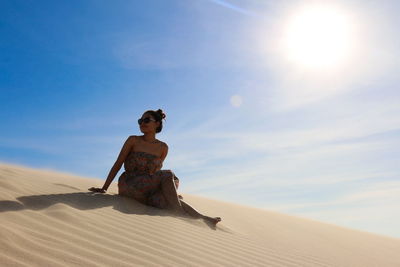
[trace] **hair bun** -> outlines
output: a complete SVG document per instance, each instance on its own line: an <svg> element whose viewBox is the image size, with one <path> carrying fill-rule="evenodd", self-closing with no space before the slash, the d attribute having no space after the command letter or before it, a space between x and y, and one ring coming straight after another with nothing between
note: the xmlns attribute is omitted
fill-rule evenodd
<svg viewBox="0 0 400 267"><path fill-rule="evenodd" d="M166 116L164 112L160 109L159 108L156 112L160 114L160 115L163 120Z"/></svg>

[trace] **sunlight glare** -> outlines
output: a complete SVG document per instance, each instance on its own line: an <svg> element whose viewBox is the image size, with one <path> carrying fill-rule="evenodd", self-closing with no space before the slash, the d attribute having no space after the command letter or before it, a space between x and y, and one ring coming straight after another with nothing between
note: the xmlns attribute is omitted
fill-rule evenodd
<svg viewBox="0 0 400 267"><path fill-rule="evenodd" d="M297 12L291 19L286 28L284 42L284 52L290 61L303 67L310 68L333 67L345 60L349 53L351 40L350 27L350 23L348 19L344 14L333 8L323 7L307 7Z"/></svg>

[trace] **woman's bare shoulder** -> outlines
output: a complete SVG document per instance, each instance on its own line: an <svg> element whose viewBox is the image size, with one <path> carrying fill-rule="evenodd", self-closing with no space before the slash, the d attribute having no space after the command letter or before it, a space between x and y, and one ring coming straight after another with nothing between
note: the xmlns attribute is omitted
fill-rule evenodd
<svg viewBox="0 0 400 267"><path fill-rule="evenodd" d="M168 152L168 145L164 142L161 141L161 144L162 150Z"/></svg>
<svg viewBox="0 0 400 267"><path fill-rule="evenodd" d="M164 142L160 140L157 141L159 141L161 146L164 147L168 148L168 145Z"/></svg>
<svg viewBox="0 0 400 267"><path fill-rule="evenodd" d="M128 137L128 141L132 144L136 143L139 138L139 136L135 135L131 135Z"/></svg>

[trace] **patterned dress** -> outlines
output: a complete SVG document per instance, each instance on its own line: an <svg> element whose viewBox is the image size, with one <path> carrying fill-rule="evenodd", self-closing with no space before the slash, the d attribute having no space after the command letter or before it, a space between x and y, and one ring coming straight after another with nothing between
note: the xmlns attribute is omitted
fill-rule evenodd
<svg viewBox="0 0 400 267"><path fill-rule="evenodd" d="M162 160L155 155L145 152L131 151L128 155L124 163L124 167L125 171L119 176L118 185L119 195L131 197L144 204L163 209L167 208L167 202L161 191L161 183L163 179L172 179L176 175L170 170L161 170L162 164Z"/></svg>

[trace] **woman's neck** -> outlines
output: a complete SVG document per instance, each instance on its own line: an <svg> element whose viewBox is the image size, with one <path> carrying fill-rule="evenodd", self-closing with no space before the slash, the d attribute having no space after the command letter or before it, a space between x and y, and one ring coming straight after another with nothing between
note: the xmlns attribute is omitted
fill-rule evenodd
<svg viewBox="0 0 400 267"><path fill-rule="evenodd" d="M144 134L142 138L143 138L144 141L151 143L156 141L155 134L153 133L147 133L145 134Z"/></svg>

